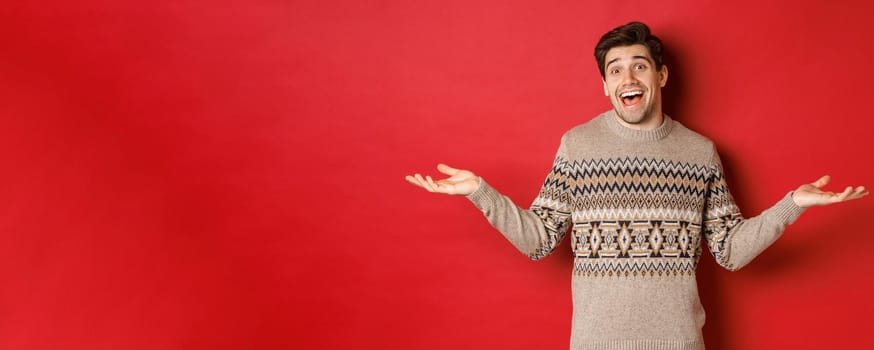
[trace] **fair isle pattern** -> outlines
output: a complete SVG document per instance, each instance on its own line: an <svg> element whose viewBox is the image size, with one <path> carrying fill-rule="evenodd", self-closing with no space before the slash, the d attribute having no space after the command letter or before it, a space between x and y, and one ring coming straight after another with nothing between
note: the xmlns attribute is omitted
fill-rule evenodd
<svg viewBox="0 0 874 350"><path fill-rule="evenodd" d="M559 244L566 234L568 230L568 225L571 213L547 208L537 205L531 207L531 209L541 220L545 227L548 237L548 241L540 249L529 256L532 260L537 260L549 255L552 250Z"/></svg>
<svg viewBox="0 0 874 350"><path fill-rule="evenodd" d="M721 168L716 164L713 168L715 176L708 188L708 194L706 206L706 217L704 218L705 234L710 250L718 264L729 269L735 269L728 261L730 254L729 246L725 243L730 241L729 232L730 229L743 221L742 217L739 210L730 194Z"/></svg>
<svg viewBox="0 0 874 350"><path fill-rule="evenodd" d="M547 254L567 234L569 222L573 222L572 244L575 257L575 273L586 276L613 277L693 275L701 252L702 231L717 261L722 264L728 261L728 229L743 219L729 194L719 165L701 165L658 159L635 158L601 159L581 161L569 161L559 157L555 161L541 191L532 208L545 224L549 239L543 247L530 257L537 259ZM702 219L705 206L710 216Z"/></svg>
<svg viewBox="0 0 874 350"><path fill-rule="evenodd" d="M701 251L700 240L700 225L676 221L616 221L612 222L586 222L573 225L573 245L575 257L575 272L587 276L611 277L676 275L693 275Z"/></svg>

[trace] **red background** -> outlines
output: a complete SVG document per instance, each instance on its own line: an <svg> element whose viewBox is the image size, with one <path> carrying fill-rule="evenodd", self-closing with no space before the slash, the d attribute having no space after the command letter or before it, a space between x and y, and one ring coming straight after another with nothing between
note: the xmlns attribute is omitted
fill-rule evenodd
<svg viewBox="0 0 874 350"><path fill-rule="evenodd" d="M11 2L0 11L0 107L0 146L3 168L0 179L0 349L328 349L351 348L394 349L565 349L569 342L571 257L567 240L553 256L535 264L519 253L463 198L433 195L408 185L402 176L416 172L434 174L438 162L471 169L526 208L549 170L561 133L609 108L591 52L601 33L631 20L645 20L666 43L670 72L665 111L686 125L712 138L720 149L735 197L748 217L770 206L791 189L827 173L833 176L834 186L874 185L872 170L872 6L863 1L733 2L679 0L638 2L530 1L311 1L307 3L267 1ZM808 211L775 245L740 272L721 271L707 254L697 272L707 316L705 333L708 349L872 348L872 323L871 198Z"/></svg>

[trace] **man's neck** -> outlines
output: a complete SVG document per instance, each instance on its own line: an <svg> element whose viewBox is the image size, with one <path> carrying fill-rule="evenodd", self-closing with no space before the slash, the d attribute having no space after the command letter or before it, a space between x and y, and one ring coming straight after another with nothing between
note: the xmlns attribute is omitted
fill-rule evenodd
<svg viewBox="0 0 874 350"><path fill-rule="evenodd" d="M614 114L614 117L620 125L630 129L642 131L646 131L655 129L659 127L663 124L664 120L663 114L660 111L653 114L645 120L640 123L634 124L628 123L618 116L618 114Z"/></svg>

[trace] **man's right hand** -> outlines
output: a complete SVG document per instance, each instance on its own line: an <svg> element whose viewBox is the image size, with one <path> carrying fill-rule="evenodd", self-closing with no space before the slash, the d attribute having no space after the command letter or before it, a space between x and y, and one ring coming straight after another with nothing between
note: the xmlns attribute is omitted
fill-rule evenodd
<svg viewBox="0 0 874 350"><path fill-rule="evenodd" d="M474 192L479 188L480 182L480 178L470 171L466 170L456 169L444 164L438 164L437 168L439 172L450 176L447 178L435 181L429 176L423 177L417 173L412 176L406 176L405 179L412 184L420 187L430 192L457 195L468 195Z"/></svg>

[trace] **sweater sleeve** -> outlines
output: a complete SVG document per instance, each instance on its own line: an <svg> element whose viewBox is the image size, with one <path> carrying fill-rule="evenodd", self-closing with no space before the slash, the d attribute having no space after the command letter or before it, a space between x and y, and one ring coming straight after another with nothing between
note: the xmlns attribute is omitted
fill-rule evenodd
<svg viewBox="0 0 874 350"><path fill-rule="evenodd" d="M567 184L570 179L568 171L564 142L562 142L551 169L542 187L538 196L528 210L523 209L514 204L511 199L501 194L480 178L480 188L466 197L481 210L490 223L498 230L521 252L533 260L538 260L550 255L568 232L571 215L571 192Z"/></svg>
<svg viewBox="0 0 874 350"><path fill-rule="evenodd" d="M792 199L791 191L774 205L757 216L745 219L741 214L729 191L726 183L722 166L717 152L713 150L710 163L711 176L708 181L705 203L704 224L704 235L709 248L718 264L731 271L735 271L746 265L780 237L786 226L794 222L803 212L804 208L797 206Z"/></svg>

